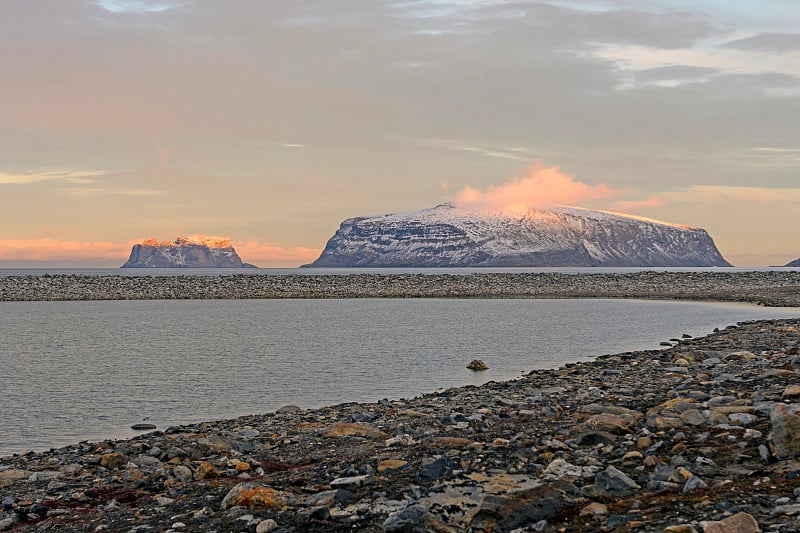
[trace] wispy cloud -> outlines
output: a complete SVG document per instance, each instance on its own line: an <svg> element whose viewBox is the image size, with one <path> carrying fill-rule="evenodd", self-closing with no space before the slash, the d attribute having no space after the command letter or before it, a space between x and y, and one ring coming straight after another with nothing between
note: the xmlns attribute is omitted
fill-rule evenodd
<svg viewBox="0 0 800 533"><path fill-rule="evenodd" d="M479 146L452 139L421 139L420 143L427 146L438 147L450 150L472 153L487 157L529 162L537 156L527 148L517 147L485 146Z"/></svg>
<svg viewBox="0 0 800 533"><path fill-rule="evenodd" d="M107 175L107 171L80 169L46 169L37 171L32 170L21 173L12 173L0 172L0 184L12 184L23 185L48 181L61 181L79 185L86 185L95 183L97 179Z"/></svg>
<svg viewBox="0 0 800 533"><path fill-rule="evenodd" d="M179 6L183 2L162 0L97 0L97 5L106 10L113 13L156 13L166 11Z"/></svg>

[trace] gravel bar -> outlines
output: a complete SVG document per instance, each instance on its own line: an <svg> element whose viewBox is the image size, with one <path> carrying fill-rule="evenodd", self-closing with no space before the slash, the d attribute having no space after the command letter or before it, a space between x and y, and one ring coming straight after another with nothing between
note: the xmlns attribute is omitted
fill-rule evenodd
<svg viewBox="0 0 800 533"><path fill-rule="evenodd" d="M676 299L746 302L767 306L800 306L800 271L749 271L745 272L657 272L577 274L552 273L414 274L287 275L161 276L119 276L65 275L13 276L0 278L0 301L129 300L172 299L266 299L289 298L619 298Z"/></svg>

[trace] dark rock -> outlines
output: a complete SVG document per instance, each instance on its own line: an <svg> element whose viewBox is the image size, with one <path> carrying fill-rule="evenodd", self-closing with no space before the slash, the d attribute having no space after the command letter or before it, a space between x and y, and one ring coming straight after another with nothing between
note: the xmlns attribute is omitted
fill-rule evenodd
<svg viewBox="0 0 800 533"><path fill-rule="evenodd" d="M452 473L456 466L454 462L447 457L441 457L425 465L420 468L417 475L417 480L420 482L428 482L437 480Z"/></svg>
<svg viewBox="0 0 800 533"><path fill-rule="evenodd" d="M431 530L430 526L431 522L431 516L426 507L417 504L413 504L397 512L390 514L382 526L385 533L427 533Z"/></svg>

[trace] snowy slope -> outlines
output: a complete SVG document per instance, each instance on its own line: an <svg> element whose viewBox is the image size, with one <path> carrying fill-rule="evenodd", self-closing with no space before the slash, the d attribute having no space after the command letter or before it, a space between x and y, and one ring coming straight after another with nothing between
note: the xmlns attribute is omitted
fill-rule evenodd
<svg viewBox="0 0 800 533"><path fill-rule="evenodd" d="M214 238L194 238L179 237L173 242L160 242L150 239L133 246L129 260L121 268L241 268L245 266L229 240Z"/></svg>
<svg viewBox="0 0 800 533"><path fill-rule="evenodd" d="M560 207L548 210L531 210L523 214L492 213L455 207L449 203L434 208L411 212L348 219L343 222L312 267L403 267L516 266L730 266L720 254L712 240L704 230L621 214L570 207Z"/></svg>

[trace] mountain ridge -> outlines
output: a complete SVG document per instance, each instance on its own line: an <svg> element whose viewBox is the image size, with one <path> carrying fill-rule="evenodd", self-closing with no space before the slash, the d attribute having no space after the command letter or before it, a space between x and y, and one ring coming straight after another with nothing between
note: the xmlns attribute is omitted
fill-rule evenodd
<svg viewBox="0 0 800 533"><path fill-rule="evenodd" d="M551 267L572 266L642 267L731 266L722 256L705 230L623 214L565 206L548 209L531 209L523 213L489 212L443 204L432 208L407 212L352 218L343 221L317 260L304 267L457 267L461 266L514 267Z"/></svg>

